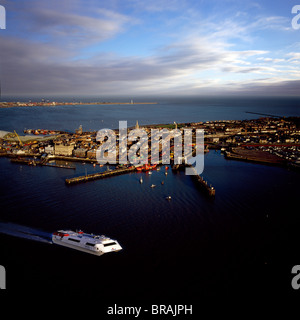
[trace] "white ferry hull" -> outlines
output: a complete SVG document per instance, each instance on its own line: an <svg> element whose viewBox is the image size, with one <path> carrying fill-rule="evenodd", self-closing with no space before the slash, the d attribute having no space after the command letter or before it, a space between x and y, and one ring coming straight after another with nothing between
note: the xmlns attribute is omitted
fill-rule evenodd
<svg viewBox="0 0 300 320"><path fill-rule="evenodd" d="M104 253L115 252L122 250L122 248L117 241L104 236L100 236L89 234L83 233L82 231L76 232L69 230L67 231L61 230L52 234L52 242L55 244L67 247L76 250L99 256L103 255Z"/></svg>
<svg viewBox="0 0 300 320"><path fill-rule="evenodd" d="M77 246L60 240L52 239L52 242L59 245L67 247L73 249L88 253L95 255L100 256L104 254L104 252L98 251L94 251L90 249L85 249L87 248Z"/></svg>

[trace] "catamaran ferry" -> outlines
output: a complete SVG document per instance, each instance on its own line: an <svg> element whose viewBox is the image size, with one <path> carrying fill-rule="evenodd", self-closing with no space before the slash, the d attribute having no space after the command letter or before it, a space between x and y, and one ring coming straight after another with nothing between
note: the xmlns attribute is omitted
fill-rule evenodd
<svg viewBox="0 0 300 320"><path fill-rule="evenodd" d="M88 234L81 231L76 232L69 230L60 230L53 233L52 236L52 242L56 244L64 246L81 251L99 256L105 253L112 252L116 252L122 250L122 248L118 242L103 235L99 236L99 235Z"/></svg>

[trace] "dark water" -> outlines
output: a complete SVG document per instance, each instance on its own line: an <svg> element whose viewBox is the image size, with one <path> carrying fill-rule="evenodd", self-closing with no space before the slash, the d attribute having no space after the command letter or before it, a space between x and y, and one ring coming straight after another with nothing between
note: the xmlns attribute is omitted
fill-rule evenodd
<svg viewBox="0 0 300 320"><path fill-rule="evenodd" d="M64 296L85 292L92 292L104 300L112 302L119 301L159 300L182 302L198 301L204 296L225 296L229 294L281 295L294 294L290 284L292 266L299 263L299 255L297 251L299 215L299 173L283 168L226 160L219 152L211 151L205 156L204 175L216 189L216 198L212 200L196 187L191 178L182 172L164 174L165 168L152 174L134 173L72 186L66 186L64 179L72 176L99 171L99 166L76 164L76 171L56 168L23 166L12 164L5 158L0 158L0 177L1 210L0 237L1 250L0 263L7 269L7 288L13 292L58 292ZM49 109L1 109L1 129L10 130L14 128L32 127L63 128L72 129L90 119L95 131L100 111L95 112L95 117L91 117L96 107L66 107ZM64 228L73 229L80 228L87 232L105 234L118 240L124 249L118 253L97 257L48 243L51 232ZM117 106L104 117L106 121L126 120L134 122L171 122L167 111L162 112L160 118L148 114L149 118L140 121L141 110L136 111L139 106ZM233 112L230 106L222 106L228 111L221 113L217 106L203 115L199 113L199 122L205 118L236 118L241 115L246 116L240 107L234 106L238 113ZM172 115L176 121L196 121L195 117L181 111L177 104ZM67 110L72 110L68 119L57 115ZM157 116L162 105L156 105L153 112ZM298 112L295 106L290 108L289 116ZM198 110L196 106L187 104L187 110ZM279 113L285 110L279 108L272 113ZM168 195L172 196L171 202L164 199ZM138 183L141 175L145 183ZM267 108L262 111L269 113L273 111ZM170 110L172 106L167 104L166 109ZM149 188L153 182L156 188Z"/></svg>

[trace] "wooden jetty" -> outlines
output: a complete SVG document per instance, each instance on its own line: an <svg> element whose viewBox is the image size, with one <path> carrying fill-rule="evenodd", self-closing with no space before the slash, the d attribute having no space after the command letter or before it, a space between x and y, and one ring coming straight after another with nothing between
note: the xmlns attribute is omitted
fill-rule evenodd
<svg viewBox="0 0 300 320"><path fill-rule="evenodd" d="M107 171L89 174L87 174L83 176L75 177L67 179L65 179L65 183L68 185L70 185L84 182L101 179L118 175L124 174L135 171L136 169L134 166L127 168L121 168L113 170L109 170Z"/></svg>

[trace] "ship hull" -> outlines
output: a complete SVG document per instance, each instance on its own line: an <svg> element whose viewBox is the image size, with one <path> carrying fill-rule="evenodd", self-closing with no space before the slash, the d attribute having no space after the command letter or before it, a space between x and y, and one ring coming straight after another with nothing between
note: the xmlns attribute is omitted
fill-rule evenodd
<svg viewBox="0 0 300 320"><path fill-rule="evenodd" d="M53 243L76 250L78 250L87 253L99 256L103 255L105 252L93 250L78 246L79 245L74 245L61 240L57 240L53 238L52 241Z"/></svg>

